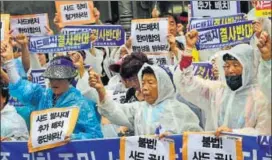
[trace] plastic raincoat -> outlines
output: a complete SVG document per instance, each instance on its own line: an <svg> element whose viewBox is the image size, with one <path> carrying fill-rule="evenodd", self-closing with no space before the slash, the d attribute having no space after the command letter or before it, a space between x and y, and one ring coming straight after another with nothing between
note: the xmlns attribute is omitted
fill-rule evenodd
<svg viewBox="0 0 272 160"><path fill-rule="evenodd" d="M235 57L243 65L242 80L242 87L241 87L235 91L233 91L227 86L223 68L224 63L223 58L224 54L220 54L219 66L220 77L221 81L216 81L204 80L198 77L194 77L193 72L193 66L191 65L181 71L180 69L176 69L174 76L174 80L182 96L197 106L203 109L207 113L207 118L205 128L206 131L213 131L217 128L223 125L233 129L233 132L243 134L248 134L252 135L259 134L264 134L271 135L271 111L268 101L265 99L263 94L253 80L254 73L253 70L253 51L252 47L246 44L242 44L234 47L230 50L225 52Z"/></svg>
<svg viewBox="0 0 272 160"><path fill-rule="evenodd" d="M271 103L271 60L267 61L261 60L260 65L259 63L258 76L258 84L259 84L262 91L270 103Z"/></svg>
<svg viewBox="0 0 272 160"><path fill-rule="evenodd" d="M5 137L10 138L17 140L27 140L29 136L28 130L25 122L23 118L17 113L15 107L8 104L1 110L1 137Z"/></svg>
<svg viewBox="0 0 272 160"><path fill-rule="evenodd" d="M11 80L9 85L9 89L11 96L15 97L27 106L33 106L33 110L41 110L48 109L54 107L62 108L63 107L77 106L80 110L78 119L73 133L71 136L72 139L82 139L101 138L103 137L100 124L97 116L95 110L95 102L89 101L84 97L81 94L78 90L71 86L66 92L62 94L56 102L55 106L53 106L53 92L51 88L47 89L38 84L35 84L20 78L17 73L12 62L10 62L7 66L9 76Z"/></svg>
<svg viewBox="0 0 272 160"><path fill-rule="evenodd" d="M199 125L199 121L197 117L186 105L179 102L175 99L175 89L173 84L169 76L165 70L158 66L153 66L146 64L144 64L138 75L140 82L142 78L142 71L146 66L150 66L153 70L155 74L156 78L158 82L158 98L155 103L151 105L144 101L142 102L135 102L128 104L119 104L110 99L106 97L104 102L100 103L98 109L100 113L106 117L113 123L122 126L126 126L130 129L134 130L136 135L140 135L155 134L155 129L160 126L162 127L162 131L167 131L176 134L180 134L184 131L200 131L202 130Z"/></svg>

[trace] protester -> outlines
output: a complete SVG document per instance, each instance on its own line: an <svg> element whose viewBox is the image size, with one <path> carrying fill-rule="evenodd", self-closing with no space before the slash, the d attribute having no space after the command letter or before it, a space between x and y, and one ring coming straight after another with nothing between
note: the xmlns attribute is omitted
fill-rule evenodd
<svg viewBox="0 0 272 160"><path fill-rule="evenodd" d="M141 83L141 89L144 96L144 102L136 102L128 104L118 104L108 98L107 97L107 93L102 83L98 74L91 70L90 73L89 83L92 87L96 88L99 95L99 112L103 115L107 117L110 121L114 123L122 126L126 126L130 129L134 129L136 135L140 135L155 134L156 127L162 127L162 133L166 132L170 134L180 134L184 131L199 131L203 130L198 126L199 121L195 114L189 109L186 105L179 102L175 99L175 87L171 78L171 73L169 69L157 66L153 66L148 64L144 64L138 74L138 78Z"/></svg>
<svg viewBox="0 0 272 160"><path fill-rule="evenodd" d="M38 84L34 84L25 80L21 79L14 67L13 57L13 53L10 46L6 43L1 43L1 56L5 63L10 80L9 88L11 95L17 98L17 99L25 104L35 107L35 110L42 110L47 109L53 107L58 107L58 108L75 106L80 109L79 117L76 124L73 134L71 135L71 139L80 139L99 138L103 137L100 126L98 118L95 111L95 103L91 101L87 101L80 93L79 91L70 85L74 77L77 75L75 67L74 67L71 59L67 57L57 57L52 60L49 66L45 71L43 75L44 77L49 79L50 83L50 88L46 89Z"/></svg>
<svg viewBox="0 0 272 160"><path fill-rule="evenodd" d="M252 69L253 65L253 48L246 44L240 44L226 51L220 58L219 69L221 81L216 81L204 80L193 76L191 50L194 46L198 38L198 32L194 30L186 34L186 45L187 43L185 54L180 63L180 69L176 69L175 74L175 83L178 87L180 94L194 104L202 108L207 114L207 111L211 112L207 117L205 128L206 131L213 131L217 129L217 135L224 131L229 132L259 135L271 135L271 121L270 106L259 89L253 81L253 74Z"/></svg>
<svg viewBox="0 0 272 160"><path fill-rule="evenodd" d="M8 86L4 83L2 81L2 77L0 82L1 106L1 141L12 140L27 140L29 136L28 131L26 124L24 120L16 111L16 110L13 105L8 104L9 97L9 93Z"/></svg>

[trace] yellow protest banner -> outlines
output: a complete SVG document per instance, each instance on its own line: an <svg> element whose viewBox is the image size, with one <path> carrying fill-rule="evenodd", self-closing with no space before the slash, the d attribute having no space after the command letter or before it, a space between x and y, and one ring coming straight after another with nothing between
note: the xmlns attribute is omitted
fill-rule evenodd
<svg viewBox="0 0 272 160"><path fill-rule="evenodd" d="M215 135L211 133L200 132L196 133L197 132L185 132L183 135L183 139L182 158L183 160L204 159L230 159L243 160L242 143L241 137L237 138L238 137L225 136L215 137Z"/></svg>
<svg viewBox="0 0 272 160"><path fill-rule="evenodd" d="M53 108L45 110L37 111L35 111L31 113L30 125L30 137L28 143L28 148L30 153L34 152L48 149L60 146L66 144L65 138L70 136L73 132L74 128L76 124L79 112L79 108L77 107L69 107L67 108Z"/></svg>
<svg viewBox="0 0 272 160"><path fill-rule="evenodd" d="M48 14L47 13L43 13L41 14L37 14L21 15L11 16L11 18L10 22L11 30L13 30L13 35L23 34L30 35L34 35L38 36L47 35L47 31L45 27L51 28L49 26Z"/></svg>
<svg viewBox="0 0 272 160"><path fill-rule="evenodd" d="M65 25L75 25L86 24L95 23L95 18L93 12L94 6L92 1L55 1L55 6L58 14L59 12L60 16L60 22Z"/></svg>
<svg viewBox="0 0 272 160"><path fill-rule="evenodd" d="M134 136L132 137L122 137L120 140L120 160L139 159L154 159L175 160L175 148L174 141L167 139L157 140L159 139L149 136L150 137L145 136L137 137L139 136Z"/></svg>
<svg viewBox="0 0 272 160"><path fill-rule="evenodd" d="M270 1L256 1L255 14L256 17L272 17L272 11L271 13L272 7L272 2Z"/></svg>
<svg viewBox="0 0 272 160"><path fill-rule="evenodd" d="M0 26L1 30L1 41L7 40L9 36L9 30L10 18L10 14L0 14L1 20Z"/></svg>

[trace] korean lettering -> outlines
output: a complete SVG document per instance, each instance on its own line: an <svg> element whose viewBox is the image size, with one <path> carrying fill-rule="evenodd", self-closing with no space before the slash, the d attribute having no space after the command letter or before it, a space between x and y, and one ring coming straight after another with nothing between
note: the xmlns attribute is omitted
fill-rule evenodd
<svg viewBox="0 0 272 160"><path fill-rule="evenodd" d="M205 10L229 10L230 8L230 3L227 1L198 1L198 9Z"/></svg>
<svg viewBox="0 0 272 160"><path fill-rule="evenodd" d="M63 6L63 11L65 12L64 17L66 21L70 21L77 20L87 19L89 18L88 7L88 3L86 2L84 3L75 4L67 5Z"/></svg>
<svg viewBox="0 0 272 160"><path fill-rule="evenodd" d="M145 31L150 30L151 31L155 30L159 31L159 23L158 22L156 23L142 24L137 24L136 26L136 30L141 31Z"/></svg>
<svg viewBox="0 0 272 160"><path fill-rule="evenodd" d="M63 131L62 133L62 131L58 131L58 132L49 133L45 135L39 136L38 137L38 144L42 144L50 141L60 140L62 136Z"/></svg>
<svg viewBox="0 0 272 160"><path fill-rule="evenodd" d="M145 45L143 46L132 46L133 51L144 52L150 52L150 49L149 45Z"/></svg>
<svg viewBox="0 0 272 160"><path fill-rule="evenodd" d="M39 22L39 18L31 18L27 19L18 19L18 24L25 25L27 25L32 24L32 25L37 23L37 24L41 23Z"/></svg>
<svg viewBox="0 0 272 160"><path fill-rule="evenodd" d="M202 152L194 152L194 155L192 160L210 160L210 153Z"/></svg>
<svg viewBox="0 0 272 160"><path fill-rule="evenodd" d="M168 46L169 45L152 45L152 48L154 52L163 51L167 50Z"/></svg>
<svg viewBox="0 0 272 160"><path fill-rule="evenodd" d="M143 138L139 137L138 143L140 148L145 148L152 149L156 150L157 140L155 139Z"/></svg>
<svg viewBox="0 0 272 160"><path fill-rule="evenodd" d="M160 156L153 154L149 154L148 160L164 160L164 156Z"/></svg>
<svg viewBox="0 0 272 160"><path fill-rule="evenodd" d="M137 42L160 42L160 35L158 34L153 35L155 34L148 34L146 35L138 35L136 36L137 40Z"/></svg>
<svg viewBox="0 0 272 160"><path fill-rule="evenodd" d="M202 146L206 148L223 148L222 138L210 137L211 136L207 136L209 137L203 136L202 142Z"/></svg>
<svg viewBox="0 0 272 160"><path fill-rule="evenodd" d="M54 112L50 114L50 119L53 120L57 118L64 118L62 117L68 118L70 113L70 111L65 111L67 112Z"/></svg>
<svg viewBox="0 0 272 160"><path fill-rule="evenodd" d="M166 62L166 58L164 57L165 58L161 57L163 58L156 58L156 64L161 65L166 65L167 63Z"/></svg>
<svg viewBox="0 0 272 160"><path fill-rule="evenodd" d="M8 152L2 152L0 153L1 155L1 160L9 160L8 156L9 157L10 157L10 153Z"/></svg>
<svg viewBox="0 0 272 160"><path fill-rule="evenodd" d="M217 160L233 160L232 157L232 155L230 155L219 153L215 153L215 155L214 159Z"/></svg>
<svg viewBox="0 0 272 160"><path fill-rule="evenodd" d="M144 153L142 152L135 151L131 151L130 153L129 160L144 160Z"/></svg>

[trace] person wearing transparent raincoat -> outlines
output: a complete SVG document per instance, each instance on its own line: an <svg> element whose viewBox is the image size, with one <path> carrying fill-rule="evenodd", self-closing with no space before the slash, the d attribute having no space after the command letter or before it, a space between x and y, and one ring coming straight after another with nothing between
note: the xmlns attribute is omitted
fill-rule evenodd
<svg viewBox="0 0 272 160"><path fill-rule="evenodd" d="M26 124L26 123L22 117L18 114L14 106L8 104L9 94L9 92L7 84L1 82L0 80L0 95L1 101L0 99L1 104L0 108L1 114L0 113L1 123L1 133L0 138L1 136L1 141L8 140L27 140L29 136L28 130Z"/></svg>
<svg viewBox="0 0 272 160"><path fill-rule="evenodd" d="M153 66L145 63L141 69L138 73L138 77L145 100L141 102L135 102L128 104L119 104L107 98L106 91L102 83L98 74L91 70L89 73L90 75L89 82L90 86L96 88L99 94L100 103L98 109L101 114L109 119L111 122L121 126L126 126L130 129L132 129L135 131L135 135L142 135L155 134L155 130L159 128L161 133L174 134L180 134L185 131L203 131L199 125L199 121L196 115L185 104L178 102L175 98L175 87L172 79L172 75L169 69L165 67L161 66Z"/></svg>
<svg viewBox="0 0 272 160"><path fill-rule="evenodd" d="M253 62L253 50L251 46L246 44L239 44L229 50L226 50L220 54L219 64L220 81L216 81L204 80L193 75L193 67L191 63L191 50L198 40L198 32L195 30L191 30L186 36L187 44L185 54L186 54L180 62L180 66L175 70L174 77L174 81L181 95L188 100L205 111L211 112L209 117L207 117L205 128L206 131L217 131L217 136L222 132L231 132L243 134L256 135L260 134L267 135L271 135L271 109L270 105L257 85L254 81Z"/></svg>
<svg viewBox="0 0 272 160"><path fill-rule="evenodd" d="M70 85L73 79L77 74L76 69L73 64L72 60L68 57L62 56L54 58L50 63L50 64L43 74L44 77L49 79L50 83L50 88L47 89L38 84L35 84L21 78L15 69L14 64L11 60L12 60L12 51L9 44L3 43L1 46L1 56L4 61L10 81L9 87L10 93L13 97L16 97L19 101L28 106L34 106L33 110L41 110L48 109L54 107L61 108L66 107L70 107L75 106L79 108L79 114L77 122L73 133L70 138L73 139L84 139L103 138L99 121L98 117L95 111L95 103L84 98L79 91L75 88Z"/></svg>

